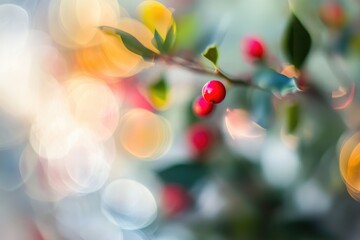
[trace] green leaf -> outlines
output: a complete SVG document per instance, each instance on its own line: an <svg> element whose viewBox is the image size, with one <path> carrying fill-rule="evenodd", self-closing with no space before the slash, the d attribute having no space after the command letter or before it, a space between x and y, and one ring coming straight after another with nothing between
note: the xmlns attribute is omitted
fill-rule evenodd
<svg viewBox="0 0 360 240"><path fill-rule="evenodd" d="M307 30L301 22L296 15L292 14L291 19L287 28L284 38L284 50L286 54L288 59L296 68L300 69L303 65L310 51L312 43L311 36Z"/></svg>
<svg viewBox="0 0 360 240"><path fill-rule="evenodd" d="M297 127L299 124L300 111L300 107L298 103L293 103L288 106L287 107L286 111L287 123L287 132L290 133L294 133L297 128Z"/></svg>
<svg viewBox="0 0 360 240"><path fill-rule="evenodd" d="M164 42L163 44L163 48L164 52L169 52L169 51L174 44L175 40L175 34L174 25L172 25L168 31Z"/></svg>
<svg viewBox="0 0 360 240"><path fill-rule="evenodd" d="M159 32L155 30L154 35L153 43L156 47L161 53L168 53L173 45L174 45L174 36L175 38L174 29L174 25L172 25L166 35L165 40L160 36Z"/></svg>
<svg viewBox="0 0 360 240"><path fill-rule="evenodd" d="M168 183L172 183L180 185L187 189L191 188L192 187L199 181L205 177L208 173L208 171L206 167L202 164L201 164L193 162L189 163L186 163L174 165L159 172L158 173L163 182Z"/></svg>
<svg viewBox="0 0 360 240"><path fill-rule="evenodd" d="M155 30L154 35L153 43L161 53L168 53L174 43L174 26L172 25L168 31L166 36L165 40L161 37L157 30Z"/></svg>
<svg viewBox="0 0 360 240"><path fill-rule="evenodd" d="M263 88L271 90L275 95L278 95L282 96L286 95L290 93L294 93L299 91L299 88L295 79L294 78L290 78L284 75L279 73L272 69L267 67L259 67L256 71L253 77L254 82L259 86Z"/></svg>
<svg viewBox="0 0 360 240"><path fill-rule="evenodd" d="M128 33L119 29L114 28L106 26L102 26L98 28L108 34L119 36L126 48L130 51L136 54L141 56L145 59L152 59L153 57L157 55L157 53L156 53L151 50L147 48L138 40L135 37Z"/></svg>
<svg viewBox="0 0 360 240"><path fill-rule="evenodd" d="M162 76L160 79L149 87L149 92L150 100L155 107L160 109L166 107L167 104L169 99L169 87L164 77Z"/></svg>
<svg viewBox="0 0 360 240"><path fill-rule="evenodd" d="M164 41L156 29L154 33L154 38L153 40L154 44L161 53L162 53L166 52L164 50Z"/></svg>
<svg viewBox="0 0 360 240"><path fill-rule="evenodd" d="M214 66L217 66L218 54L218 50L216 46L210 46L202 55L214 64Z"/></svg>

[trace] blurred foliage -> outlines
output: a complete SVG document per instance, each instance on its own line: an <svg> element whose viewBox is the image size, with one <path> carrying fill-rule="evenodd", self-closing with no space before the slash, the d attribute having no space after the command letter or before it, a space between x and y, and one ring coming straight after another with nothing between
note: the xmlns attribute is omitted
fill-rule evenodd
<svg viewBox="0 0 360 240"><path fill-rule="evenodd" d="M355 1L286 1L268 0L196 1L192 0L174 1L142 1L140 17L133 14L135 1L73 1L60 6L61 1L52 1L50 10L44 16L54 17L47 37L55 42L48 52L41 52L41 43L14 42L12 38L36 34L30 28L30 1L15 1L12 6L0 4L0 19L10 19L8 15L18 14L14 26L0 25L0 30L16 30L8 39L1 35L0 76L4 82L0 87L1 94L0 139L0 203L4 204L0 209L0 229L9 230L6 217L12 216L12 224L22 217L32 219L40 237L31 239L93 239L105 233L119 237L118 230L125 234L123 239L185 240L292 239L359 239L360 205L352 199L359 200L359 142L360 110L358 74L360 41L359 8ZM208 118L199 118L192 110L193 100L200 95L203 84L211 79L223 79L227 92L226 98ZM258 35L266 46L266 54L255 61L249 60L240 47L241 38ZM170 217L164 199L179 200L176 189L164 195L164 188L175 185L181 186L191 198L191 206L184 200L176 215ZM83 11L66 12L71 4L91 5L90 10L102 9L96 28L81 18ZM199 144L212 146L197 154L188 138L189 129L200 123L209 127L209 134L198 133ZM45 32L44 21L34 18L32 24ZM17 50L30 44L23 57ZM49 75L46 82L31 82ZM62 69L59 59L61 55L65 63ZM0 239L22 239L6 237L6 231ZM31 60L38 58L42 60L30 65ZM344 150L343 159L337 156ZM128 186L137 186L135 192ZM104 201L107 208L103 215ZM22 63L26 72L23 77ZM20 27L26 28L22 34Z"/></svg>

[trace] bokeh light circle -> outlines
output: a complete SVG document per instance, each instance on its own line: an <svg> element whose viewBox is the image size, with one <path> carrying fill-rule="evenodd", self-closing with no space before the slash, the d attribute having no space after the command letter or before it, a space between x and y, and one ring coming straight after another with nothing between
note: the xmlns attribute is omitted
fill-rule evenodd
<svg viewBox="0 0 360 240"><path fill-rule="evenodd" d="M23 50L26 44L29 32L29 18L28 14L26 10L17 5L11 4L2 4L0 7L0 72L7 66L12 63Z"/></svg>
<svg viewBox="0 0 360 240"><path fill-rule="evenodd" d="M111 221L123 229L130 230L134 230L144 228L153 222L157 215L157 205L153 195L145 186L135 181L126 179L119 179L114 181L107 186L102 194L102 210L105 216Z"/></svg>
<svg viewBox="0 0 360 240"><path fill-rule="evenodd" d="M119 228L106 219L101 212L98 195L94 194L95 195L74 196L63 199L56 204L54 210L57 227L65 238L65 239L108 240L124 240L122 229Z"/></svg>
<svg viewBox="0 0 360 240"><path fill-rule="evenodd" d="M133 109L125 114L120 121L119 126L119 141L121 145L127 152L140 159L156 159L165 153L170 147L172 140L172 135L169 123L163 118L149 111L142 109Z"/></svg>
<svg viewBox="0 0 360 240"><path fill-rule="evenodd" d="M49 179L54 172L50 172L47 166L47 161L39 156L33 151L32 147L27 146L22 153L19 165L20 172L22 177L25 182L25 191L30 198L40 201L50 202L54 202L59 200L70 194L69 189L63 186L61 187L55 188L50 184ZM59 174L57 174L52 177L59 177Z"/></svg>
<svg viewBox="0 0 360 240"><path fill-rule="evenodd" d="M283 142L276 139L270 139L267 144L264 148L261 155L260 164L262 172L266 181L271 185L278 188L286 188L292 185L299 175L301 168L300 160L294 149L290 147Z"/></svg>
<svg viewBox="0 0 360 240"><path fill-rule="evenodd" d="M227 110L225 118L225 125L228 132L233 139L246 138L256 138L264 136L266 132L266 130L251 120L251 115L250 117L249 113L244 110L240 109L227 109Z"/></svg>
<svg viewBox="0 0 360 240"><path fill-rule="evenodd" d="M349 193L356 200L360 201L360 142L360 132L356 132L344 139L340 148L339 161L340 172Z"/></svg>
<svg viewBox="0 0 360 240"><path fill-rule="evenodd" d="M127 14L120 7L116 0L112 0L52 0L49 7L49 27L51 35L56 42L68 48L88 47L99 43L99 36L101 32L97 27L105 25L108 26L115 26L122 14Z"/></svg>
<svg viewBox="0 0 360 240"><path fill-rule="evenodd" d="M66 85L68 100L70 111L77 123L91 130L98 140L106 140L112 136L117 126L119 118L119 102L109 87L97 79L84 75L80 75L70 78L66 83Z"/></svg>

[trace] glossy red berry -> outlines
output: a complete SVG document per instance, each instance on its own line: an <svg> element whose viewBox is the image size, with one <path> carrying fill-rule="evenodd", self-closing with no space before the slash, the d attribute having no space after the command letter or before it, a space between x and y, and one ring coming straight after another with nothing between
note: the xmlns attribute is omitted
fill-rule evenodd
<svg viewBox="0 0 360 240"><path fill-rule="evenodd" d="M224 99L226 95L226 91L225 87L222 82L221 82L217 80L212 80L208 82L203 86L202 93L203 98L207 101L215 104L220 103Z"/></svg>
<svg viewBox="0 0 360 240"><path fill-rule="evenodd" d="M207 101L201 96L197 98L196 98L194 102L193 103L193 110L195 114L201 117L203 117L207 116L212 112L214 107L212 103Z"/></svg>
<svg viewBox="0 0 360 240"><path fill-rule="evenodd" d="M210 148L214 141L214 135L213 131L208 125L201 123L196 123L189 128L187 134L187 139L192 151L196 155L201 155L206 152Z"/></svg>
<svg viewBox="0 0 360 240"><path fill-rule="evenodd" d="M242 44L242 50L244 54L244 57L249 60L259 60L263 58L265 54L266 50L265 44L263 42L260 38L256 37L247 37L243 39Z"/></svg>
<svg viewBox="0 0 360 240"><path fill-rule="evenodd" d="M189 207L191 202L190 197L186 190L182 187L178 185L174 184L170 184L165 186L164 187L162 193L162 202L164 210L166 216L171 217L172 217L181 213L185 211Z"/></svg>

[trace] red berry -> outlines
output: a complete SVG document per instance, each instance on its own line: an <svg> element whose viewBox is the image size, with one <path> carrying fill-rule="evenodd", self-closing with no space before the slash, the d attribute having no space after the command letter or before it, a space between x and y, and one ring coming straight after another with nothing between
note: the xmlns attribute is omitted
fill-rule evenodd
<svg viewBox="0 0 360 240"><path fill-rule="evenodd" d="M266 51L265 46L263 42L260 38L254 37L246 37L242 42L242 50L246 59L253 60L259 60L263 58L265 54Z"/></svg>
<svg viewBox="0 0 360 240"><path fill-rule="evenodd" d="M162 196L162 201L165 213L168 217L172 217L185 211L189 206L191 202L190 197L187 192L184 188L178 185L172 184L168 184L170 185L166 185L163 189Z"/></svg>
<svg viewBox="0 0 360 240"><path fill-rule="evenodd" d="M210 102L208 102L201 96L196 99L195 100L193 104L193 109L194 113L201 117L204 117L210 114L213 110L213 104Z"/></svg>
<svg viewBox="0 0 360 240"><path fill-rule="evenodd" d="M326 2L320 6L320 17L323 22L330 27L335 28L339 28L343 26L345 22L345 12L343 8L339 3L335 2Z"/></svg>
<svg viewBox="0 0 360 240"><path fill-rule="evenodd" d="M207 101L215 104L220 103L224 99L226 95L226 91L225 87L222 82L216 80L212 80L208 82L203 86L202 93L203 98Z"/></svg>
<svg viewBox="0 0 360 240"><path fill-rule="evenodd" d="M193 125L188 129L187 139L188 137L188 142L193 151L196 155L200 155L206 152L211 146L214 140L214 135L212 129L208 126L204 124L200 123L197 123Z"/></svg>

